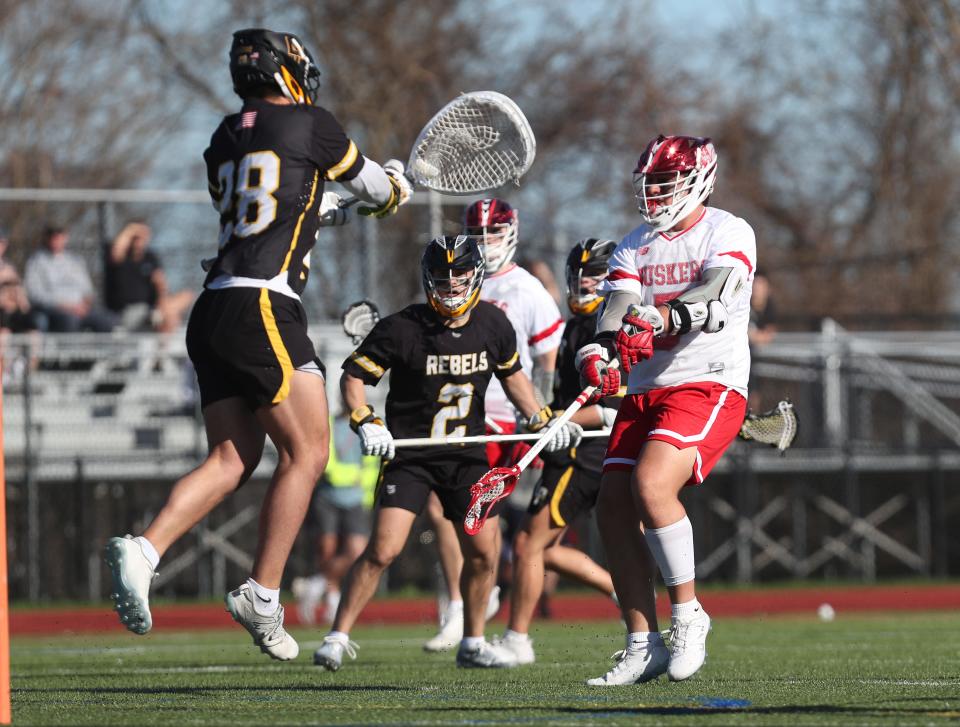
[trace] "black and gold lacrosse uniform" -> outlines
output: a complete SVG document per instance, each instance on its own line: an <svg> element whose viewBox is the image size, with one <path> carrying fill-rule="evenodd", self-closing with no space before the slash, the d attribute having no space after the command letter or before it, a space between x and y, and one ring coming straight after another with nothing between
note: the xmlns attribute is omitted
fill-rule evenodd
<svg viewBox="0 0 960 727"><path fill-rule="evenodd" d="M258 99L247 99L240 112L225 117L211 138L210 147L204 152L211 195L220 214L220 246L190 319L187 332L188 351L196 369L203 407L227 397L242 396L253 409L282 401L287 395L294 369L324 371L308 336L306 317L299 296L307 281L310 253L319 224L318 212L325 181L354 179L363 167L364 158L333 116L321 107L306 105L277 105Z"/></svg>
<svg viewBox="0 0 960 727"><path fill-rule="evenodd" d="M588 511L595 505L599 491L602 466L607 444L606 438L588 438L582 440L579 446L563 451L541 454L545 464L541 481L535 488L528 511L532 515L546 507L550 508L552 523L559 528L571 523L579 514ZM557 367L552 408L560 413L573 402L582 390L579 373L574 363L577 350L595 338L597 314L585 316L577 315L567 320L558 352Z"/></svg>
<svg viewBox="0 0 960 727"><path fill-rule="evenodd" d="M515 331L504 313L492 304L479 301L466 324L458 328L445 327L441 318L426 304L416 304L380 320L354 353L342 364L345 372L375 386L389 369L390 387L386 400L385 421L395 438L484 435L484 395L492 375L502 379L520 370ZM420 514L432 489L437 492L448 520L462 521L470 499L469 489L489 468L483 444L466 446L437 446L398 449L396 457L385 465L375 501L379 507L398 507Z"/></svg>

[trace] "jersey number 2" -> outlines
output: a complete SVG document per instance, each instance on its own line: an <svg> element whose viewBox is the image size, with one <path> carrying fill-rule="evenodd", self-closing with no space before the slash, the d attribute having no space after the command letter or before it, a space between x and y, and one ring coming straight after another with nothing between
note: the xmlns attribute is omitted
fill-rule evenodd
<svg viewBox="0 0 960 727"><path fill-rule="evenodd" d="M231 160L221 164L218 170L218 180L221 194L219 208L223 221L219 245L225 244L231 236L244 237L261 232L276 218L277 201L273 194L279 186L280 174L280 159L274 152L267 150L248 153L240 159L238 164Z"/></svg>
<svg viewBox="0 0 960 727"><path fill-rule="evenodd" d="M466 425L458 425L448 432L447 427L449 420L465 419L469 414L474 392L473 384L461 384L445 383L440 391L436 400L440 403L451 405L443 407L434 415L431 430L431 437L436 438L463 436L466 432Z"/></svg>

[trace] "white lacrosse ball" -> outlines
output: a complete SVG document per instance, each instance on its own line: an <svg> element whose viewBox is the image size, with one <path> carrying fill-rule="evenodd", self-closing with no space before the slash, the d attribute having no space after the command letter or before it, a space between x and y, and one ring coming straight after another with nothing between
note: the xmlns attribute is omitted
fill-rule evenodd
<svg viewBox="0 0 960 727"><path fill-rule="evenodd" d="M423 179L433 179L439 176L440 172L439 168L431 164L421 157L415 160L413 167L416 175Z"/></svg>
<svg viewBox="0 0 960 727"><path fill-rule="evenodd" d="M836 616L834 608L828 603L822 603L817 610L817 614L821 621L826 622L832 622Z"/></svg>

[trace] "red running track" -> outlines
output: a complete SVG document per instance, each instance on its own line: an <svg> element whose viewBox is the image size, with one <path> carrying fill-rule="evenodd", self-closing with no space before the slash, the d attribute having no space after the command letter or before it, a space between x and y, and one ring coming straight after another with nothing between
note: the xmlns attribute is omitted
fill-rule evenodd
<svg viewBox="0 0 960 727"><path fill-rule="evenodd" d="M960 585L900 585L896 586L738 590L734 591L702 591L701 597L711 616L732 617L789 614L814 614L820 604L829 603L839 615L845 612L934 610L960 610ZM32 610L11 610L10 626L12 635L48 635L64 633L91 633L115 631L121 628L116 616L106 604L100 608L47 608ZM202 630L234 627L233 621L222 606L214 604L196 605L160 605L153 609L154 630ZM434 599L384 600L370 602L359 621L364 624L407 623L436 623L436 603ZM616 619L619 614L610 599L591 595L560 595L550 599L552 619L556 621L606 621ZM300 623L294 607L286 612L287 623L293 625ZM669 615L669 604L662 596L659 600L659 611ZM501 609L500 618L504 617L505 607Z"/></svg>

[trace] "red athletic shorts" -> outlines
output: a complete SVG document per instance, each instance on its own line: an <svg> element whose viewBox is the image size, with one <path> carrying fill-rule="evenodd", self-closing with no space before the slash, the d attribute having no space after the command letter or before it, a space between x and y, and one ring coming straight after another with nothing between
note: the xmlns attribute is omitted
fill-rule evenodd
<svg viewBox="0 0 960 727"><path fill-rule="evenodd" d="M486 444L487 457L491 467L508 467L517 463L531 446L529 442L511 442L490 442ZM496 432L488 425L486 429L486 434L515 434L517 429L515 420L508 421L495 420L495 422L502 431ZM543 460L538 457L532 461L528 469L543 469Z"/></svg>
<svg viewBox="0 0 960 727"><path fill-rule="evenodd" d="M682 449L693 446L697 448L697 456L688 484L697 484L703 481L740 430L746 411L747 403L744 397L734 390L716 382L703 382L657 389L624 397L610 435L603 471L632 470L644 443L651 440L664 441Z"/></svg>

